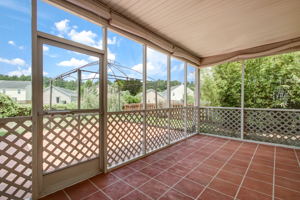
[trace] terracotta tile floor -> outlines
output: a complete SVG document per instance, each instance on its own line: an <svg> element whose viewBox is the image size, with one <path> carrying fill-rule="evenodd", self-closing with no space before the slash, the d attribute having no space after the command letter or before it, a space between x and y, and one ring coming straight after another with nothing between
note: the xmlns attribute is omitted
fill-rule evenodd
<svg viewBox="0 0 300 200"><path fill-rule="evenodd" d="M58 200L64 199L69 200L83 199L90 200L114 200L118 199L127 200L149 200L153 199L172 200L204 199L209 200L236 199L247 199L252 200L275 199L300 200L300 169L299 164L300 154L300 150L270 146L252 143L242 142L214 137L197 135L135 162L107 174L102 174L60 191L43 198L43 200L49 199Z"/></svg>

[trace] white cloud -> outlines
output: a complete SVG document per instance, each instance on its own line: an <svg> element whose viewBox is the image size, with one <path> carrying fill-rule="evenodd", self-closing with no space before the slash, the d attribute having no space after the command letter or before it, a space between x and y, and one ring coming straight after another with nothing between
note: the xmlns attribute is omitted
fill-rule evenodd
<svg viewBox="0 0 300 200"><path fill-rule="evenodd" d="M0 62L12 65L25 66L26 64L26 62L22 59L18 58L10 59L1 58L0 56Z"/></svg>
<svg viewBox="0 0 300 200"><path fill-rule="evenodd" d="M49 51L49 47L44 45L43 48L43 50L44 52Z"/></svg>
<svg viewBox="0 0 300 200"><path fill-rule="evenodd" d="M113 45L117 43L117 37L115 36L111 39L112 38L108 38L107 42L109 45Z"/></svg>
<svg viewBox="0 0 300 200"><path fill-rule="evenodd" d="M63 61L57 64L58 66L69 67L74 67L74 68L82 66L88 64L88 62L86 60L82 59L80 60L75 58L71 58L70 60Z"/></svg>
<svg viewBox="0 0 300 200"><path fill-rule="evenodd" d="M116 54L112 53L108 47L107 55L107 59L113 61L117 60L116 59Z"/></svg>
<svg viewBox="0 0 300 200"><path fill-rule="evenodd" d="M152 74L159 73L159 70L156 69L156 68L152 63L148 62L147 65L147 72L148 74ZM130 69L132 69L138 72L142 73L143 71L143 66L140 62L140 64L135 65ZM157 70L158 72L156 72Z"/></svg>
<svg viewBox="0 0 300 200"><path fill-rule="evenodd" d="M93 33L92 31L88 31L84 30L80 32L75 31L77 30L72 29L68 34L69 37L70 35L71 40L75 40L74 41L88 45L95 45L96 43L94 39L97 37L97 34Z"/></svg>
<svg viewBox="0 0 300 200"><path fill-rule="evenodd" d="M9 43L7 44L18 47L18 49L23 50L24 48L24 46L16 46L18 45L14 42L16 41L11 40L7 42Z"/></svg>
<svg viewBox="0 0 300 200"><path fill-rule="evenodd" d="M10 40L9 42L8 40L8 44L15 46L16 45L14 41Z"/></svg>
<svg viewBox="0 0 300 200"><path fill-rule="evenodd" d="M90 56L89 55L88 60L94 62L95 61L99 61L99 58L98 57Z"/></svg>
<svg viewBox="0 0 300 200"><path fill-rule="evenodd" d="M9 77L10 76L19 76L17 77L24 75L26 76L31 75L31 67L30 67L26 69L22 69L19 67L17 68L19 69L14 71L8 72Z"/></svg>
<svg viewBox="0 0 300 200"><path fill-rule="evenodd" d="M71 22L67 19L63 19L65 20L62 20L58 22L57 22L54 24L56 28L59 32L64 33L68 32L69 28L69 27L68 23Z"/></svg>

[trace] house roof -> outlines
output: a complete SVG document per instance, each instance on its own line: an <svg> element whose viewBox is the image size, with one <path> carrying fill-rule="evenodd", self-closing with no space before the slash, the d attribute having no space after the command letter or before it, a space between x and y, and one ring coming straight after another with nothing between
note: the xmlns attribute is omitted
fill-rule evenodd
<svg viewBox="0 0 300 200"><path fill-rule="evenodd" d="M5 80L0 80L0 88L3 89L25 89L31 86L31 81L21 81Z"/></svg>
<svg viewBox="0 0 300 200"><path fill-rule="evenodd" d="M77 92L73 90L68 89L55 86L53 86L53 90L56 90L68 96L73 97L77 97ZM43 90L45 91L50 89L50 87L49 87L48 87Z"/></svg>

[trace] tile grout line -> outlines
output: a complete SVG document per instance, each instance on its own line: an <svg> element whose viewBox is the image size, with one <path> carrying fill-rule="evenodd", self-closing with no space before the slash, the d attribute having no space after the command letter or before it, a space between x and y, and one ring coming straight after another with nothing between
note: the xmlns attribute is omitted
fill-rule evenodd
<svg viewBox="0 0 300 200"><path fill-rule="evenodd" d="M214 151L211 153L210 154L210 155L200 162L198 165L191 169L189 173L179 179L179 181L177 181L174 185L174 186L178 184L181 181L193 171L200 166L203 162L207 160L216 152L220 149L226 144L229 143L230 140L229 140L225 142L219 147ZM165 194L167 194L172 188L173 190L173 187L169 189L162 194L158 199L162 198Z"/></svg>
<svg viewBox="0 0 300 200"><path fill-rule="evenodd" d="M106 194L106 193L101 190L101 188L99 188L94 182L93 184L93 180L92 182L89 178L88 181L95 187L97 188L95 189L99 190L95 192L90 194L91 195L88 195L81 199L85 199L90 196L91 196L96 193L99 192L103 193L105 196L112 200L113 199Z"/></svg>
<svg viewBox="0 0 300 200"><path fill-rule="evenodd" d="M275 184L276 178L275 174L276 170L276 151L277 149L275 145L274 150L274 159L273 174L273 181L272 196L272 200L276 199L275 198Z"/></svg>
<svg viewBox="0 0 300 200"><path fill-rule="evenodd" d="M218 139L214 139L209 142L209 143L204 145L204 146L199 149L195 151L190 153L186 156L169 167L164 170L159 169L161 168L156 168L162 171L154 177L151 177L144 173L140 171L130 167L128 167L132 169L136 172L137 172L141 173L151 179L149 179L149 180L139 186L139 188L135 187L132 186L122 179L134 174L133 173L129 175L122 178L118 177L119 176L113 175L115 176L121 181L127 185L128 185L138 191L147 196L149 196L139 189L140 187L146 184L152 180L153 180L157 181L166 186L172 188L169 186L164 183L163 183L159 181L154 178L161 174L165 172L169 169L176 165L179 161L183 160L190 155L201 150L202 149L207 146L209 146L209 144L217 140ZM179 192L184 195L188 197L191 197L181 192L176 190L178 192ZM127 194L121 197L122 199L130 194ZM158 161L161 160L165 159L163 158L161 159L159 159L156 161L154 163ZM174 152L180 151L180 149ZM154 164L152 163L148 165ZM153 199L152 196L151 199ZM185 146L184 148L186 148ZM106 187L108 187L107 185Z"/></svg>
<svg viewBox="0 0 300 200"><path fill-rule="evenodd" d="M62 190L65 195L66 195L69 200L73 200L71 198L65 190L64 189Z"/></svg>
<svg viewBox="0 0 300 200"><path fill-rule="evenodd" d="M249 170L254 157L260 144L257 144L256 148L252 156L248 166L246 170L242 180L237 191L236 192L236 196L235 194L234 200L236 200L240 190L244 181Z"/></svg>
<svg viewBox="0 0 300 200"><path fill-rule="evenodd" d="M298 154L297 154L295 149L293 149L294 153L298 163L298 167L300 167L300 161L298 157Z"/></svg>
<svg viewBox="0 0 300 200"><path fill-rule="evenodd" d="M228 164L229 160L231 160L231 159L236 153L244 143L242 141L239 146L239 147L234 150L229 158L227 158L223 165L219 168L217 172L212 178L209 182L204 188L200 194L196 197L196 199L200 198L200 197L204 192L207 188L209 188L210 183L216 178L219 173L224 167L224 166ZM231 196L227 194L225 194L228 196Z"/></svg>

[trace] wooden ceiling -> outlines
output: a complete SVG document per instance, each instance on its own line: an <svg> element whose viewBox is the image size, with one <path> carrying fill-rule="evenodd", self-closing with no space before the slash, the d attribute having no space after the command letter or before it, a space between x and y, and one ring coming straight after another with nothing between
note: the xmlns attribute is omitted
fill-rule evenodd
<svg viewBox="0 0 300 200"><path fill-rule="evenodd" d="M181 47L200 57L216 56L246 49L263 45L300 37L300 0L233 0L229 1L219 0L98 0L110 8L151 31L154 32Z"/></svg>

